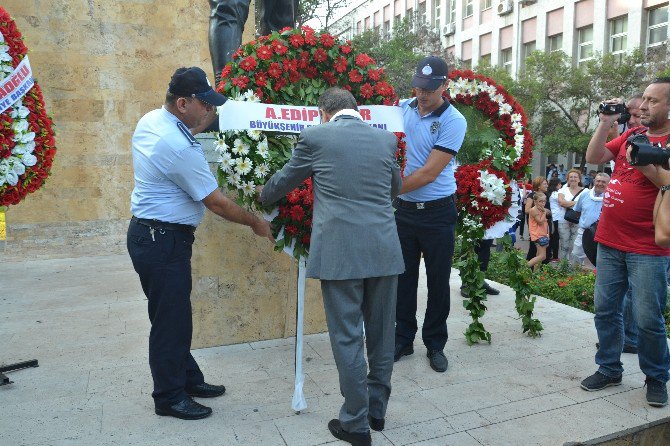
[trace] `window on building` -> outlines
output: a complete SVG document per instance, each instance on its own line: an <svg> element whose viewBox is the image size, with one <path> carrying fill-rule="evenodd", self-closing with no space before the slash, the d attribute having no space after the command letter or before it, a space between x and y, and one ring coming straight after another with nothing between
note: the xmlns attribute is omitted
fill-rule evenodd
<svg viewBox="0 0 670 446"><path fill-rule="evenodd" d="M370 29L370 17L366 17L364 20L364 30L366 30L366 31Z"/></svg>
<svg viewBox="0 0 670 446"><path fill-rule="evenodd" d="M563 43L562 34L557 34L547 38L547 51L551 52L558 51L562 51L563 45Z"/></svg>
<svg viewBox="0 0 670 446"><path fill-rule="evenodd" d="M492 6L493 0L481 0L481 8L482 10L486 10L492 8Z"/></svg>
<svg viewBox="0 0 670 446"><path fill-rule="evenodd" d="M577 38L578 36L577 45L577 60L579 65L593 58L593 25L586 27L578 29Z"/></svg>
<svg viewBox="0 0 670 446"><path fill-rule="evenodd" d="M441 30L440 26L441 22L440 18L441 14L441 0L434 0L433 3L432 26L437 30L438 34Z"/></svg>
<svg viewBox="0 0 670 446"><path fill-rule="evenodd" d="M360 21L358 21L356 25L356 34L360 34L363 31L362 26L362 22Z"/></svg>
<svg viewBox="0 0 670 446"><path fill-rule="evenodd" d="M627 16L623 16L609 21L610 35L610 51L614 56L618 62L621 62L625 55L627 47Z"/></svg>
<svg viewBox="0 0 670 446"><path fill-rule="evenodd" d="M508 48L500 51L500 64L507 72L511 74L513 61L512 60L512 48Z"/></svg>
<svg viewBox="0 0 670 446"><path fill-rule="evenodd" d="M648 11L648 28L647 47L652 47L667 44L668 11L668 6L654 9Z"/></svg>
<svg viewBox="0 0 670 446"><path fill-rule="evenodd" d="M491 62L491 54L487 54L485 55L481 55L479 58L478 66L479 65L485 65L490 66Z"/></svg>
<svg viewBox="0 0 670 446"><path fill-rule="evenodd" d="M449 1L449 9L448 22L455 22L456 20L456 0L446 0Z"/></svg>
<svg viewBox="0 0 670 446"><path fill-rule="evenodd" d="M464 0L463 5L463 17L466 18L472 16L474 13L474 0Z"/></svg>
<svg viewBox="0 0 670 446"><path fill-rule="evenodd" d="M522 47L522 57L520 62L522 67L525 66L525 60L530 56L532 52L536 50L536 43L537 42L533 41L532 42L524 43Z"/></svg>
<svg viewBox="0 0 670 446"><path fill-rule="evenodd" d="M418 19L422 24L427 22L426 6L426 2L424 1L423 3L419 3L418 6Z"/></svg>
<svg viewBox="0 0 670 446"><path fill-rule="evenodd" d="M384 37L389 38L391 33L391 24L389 20L388 20L384 22L383 31L383 33Z"/></svg>
<svg viewBox="0 0 670 446"><path fill-rule="evenodd" d="M399 14L395 16L394 21L394 26L395 26L399 25L402 19L400 14Z"/></svg>

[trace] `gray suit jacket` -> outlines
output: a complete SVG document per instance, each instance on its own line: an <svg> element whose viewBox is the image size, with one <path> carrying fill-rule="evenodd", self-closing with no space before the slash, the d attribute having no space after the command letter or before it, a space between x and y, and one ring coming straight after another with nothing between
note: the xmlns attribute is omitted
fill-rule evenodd
<svg viewBox="0 0 670 446"><path fill-rule="evenodd" d="M397 141L392 133L371 127L357 118L343 115L327 123L305 129L301 134L290 161L266 183L261 195L262 204L270 204L279 200L308 177L313 176L314 205L311 242L307 266L307 277L329 280L343 280L394 275L404 272L404 263L391 203L401 188L401 179L395 156Z"/></svg>

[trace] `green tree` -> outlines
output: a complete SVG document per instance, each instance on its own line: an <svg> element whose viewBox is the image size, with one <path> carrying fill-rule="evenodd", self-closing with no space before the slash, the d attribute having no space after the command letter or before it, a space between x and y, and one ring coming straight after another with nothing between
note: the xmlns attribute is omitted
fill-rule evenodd
<svg viewBox="0 0 670 446"><path fill-rule="evenodd" d="M643 53L638 49L626 55L620 63L610 54L596 54L593 59L579 66L574 65L572 59L562 52L535 52L526 59L524 67L510 91L523 106L529 118L531 131L544 153L555 154L572 152L584 154L597 120L596 110L599 103L610 98L625 98L640 89L640 83L646 73Z"/></svg>
<svg viewBox="0 0 670 446"><path fill-rule="evenodd" d="M412 89L411 80L418 62L427 55L435 55L446 58L446 54L440 43L440 36L427 25L412 17L407 17L394 25L391 36L384 36L373 30L366 31L356 36L352 39L353 46L375 58L384 69L396 91L398 97L409 97Z"/></svg>
<svg viewBox="0 0 670 446"><path fill-rule="evenodd" d="M320 24L320 31L326 31L339 10L343 9L349 5L350 0L298 0L298 10L296 16L296 27L300 27L312 19L317 19Z"/></svg>

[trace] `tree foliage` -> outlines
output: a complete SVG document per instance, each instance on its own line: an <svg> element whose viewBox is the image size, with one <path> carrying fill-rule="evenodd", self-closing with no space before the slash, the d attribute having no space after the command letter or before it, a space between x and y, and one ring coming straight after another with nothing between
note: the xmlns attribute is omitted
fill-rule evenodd
<svg viewBox="0 0 670 446"><path fill-rule="evenodd" d="M314 19L318 20L321 26L317 31L327 31L332 21L338 12L349 5L350 0L298 0L298 10L296 16L296 27L299 27Z"/></svg>
<svg viewBox="0 0 670 446"><path fill-rule="evenodd" d="M395 25L390 36L385 36L373 30L369 30L354 37L351 43L358 49L366 52L377 60L389 77L391 84L395 87L397 96L408 98L412 91L411 80L418 62L427 55L434 55L446 57L446 52L441 48L440 36L436 33L426 24L422 24L413 17L407 17Z"/></svg>

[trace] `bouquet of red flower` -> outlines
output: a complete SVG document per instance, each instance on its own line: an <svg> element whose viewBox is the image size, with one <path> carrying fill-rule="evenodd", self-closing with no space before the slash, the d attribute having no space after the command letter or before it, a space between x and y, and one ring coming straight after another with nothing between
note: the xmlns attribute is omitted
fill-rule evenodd
<svg viewBox="0 0 670 446"><path fill-rule="evenodd" d="M330 86L339 86L350 91L361 105L391 105L398 102L393 88L386 80L383 68L379 67L373 58L352 48L351 43L340 41L328 33L318 33L306 26L299 29L287 28L243 45L234 53L232 62L223 69L217 91L234 99L293 105L316 105L320 95ZM248 207L257 207L252 192L256 185L263 185L288 159L293 140L273 132L240 131L222 133L216 146L221 156L219 179L221 185L238 193L238 202ZM308 252L311 229L313 198L310 179L279 202L279 215L271 222L276 236L283 229L284 240L278 242L277 248L293 245L295 257L305 256ZM403 134L396 134L398 138L398 158L400 165L404 167L404 147ZM240 162L239 153L244 154Z"/></svg>
<svg viewBox="0 0 670 446"><path fill-rule="evenodd" d="M39 189L48 176L56 150L51 120L47 117L40 87L35 83L23 97L15 100L10 107L0 114L0 206L17 205L26 195ZM10 75L26 55L27 49L14 22L6 11L0 6L0 80Z"/></svg>

